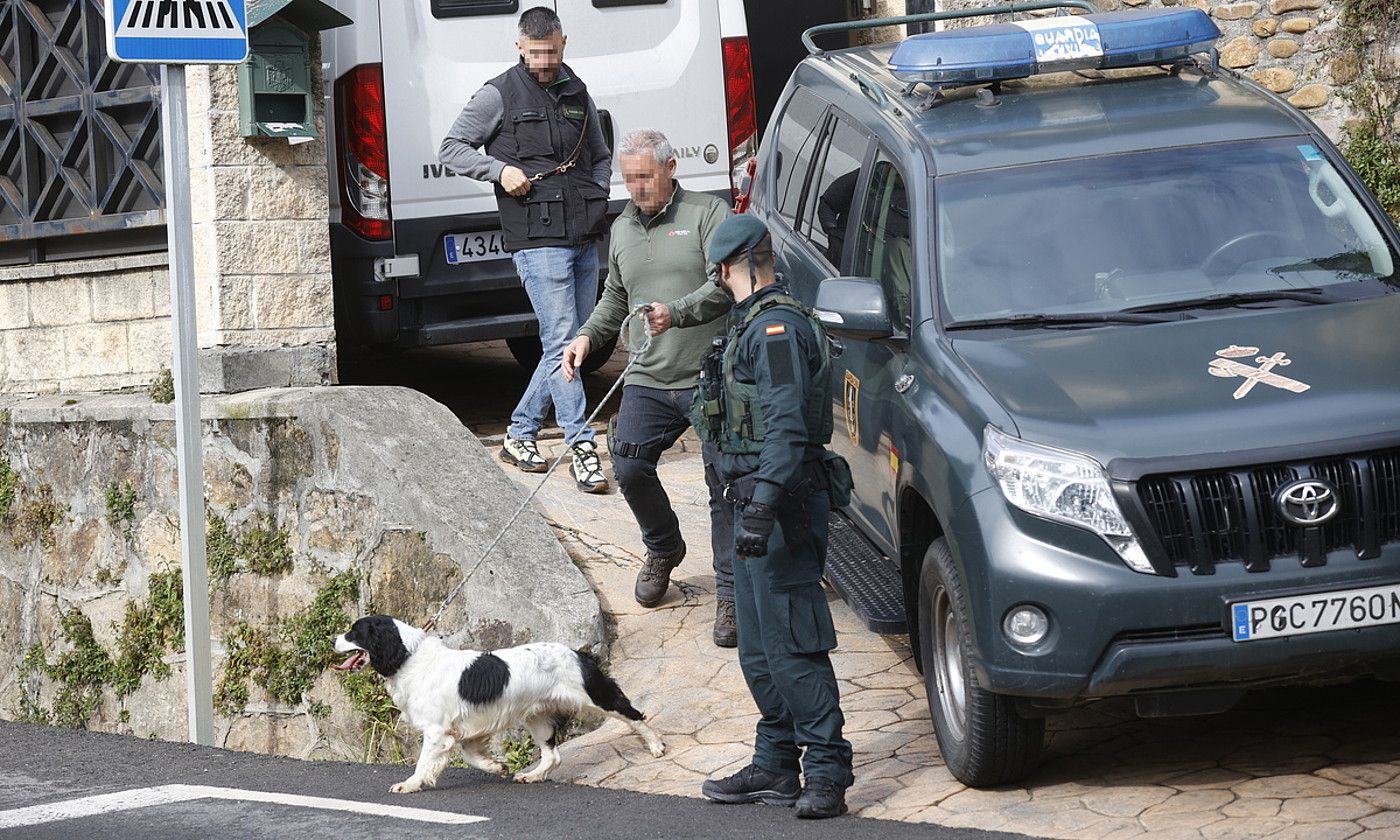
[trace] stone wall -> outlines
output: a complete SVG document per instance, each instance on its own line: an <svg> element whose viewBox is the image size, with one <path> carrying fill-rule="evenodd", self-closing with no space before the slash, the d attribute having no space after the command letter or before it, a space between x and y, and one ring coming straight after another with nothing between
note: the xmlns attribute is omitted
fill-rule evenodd
<svg viewBox="0 0 1400 840"><path fill-rule="evenodd" d="M1236 70L1281 96L1306 113L1335 141L1350 113L1337 88L1355 79L1355 69L1332 61L1328 43L1341 10L1341 3L1336 0L1093 0L1103 12L1127 8L1184 6L1196 7L1210 14L1223 34L1219 43L1222 66ZM875 0L872 16L904 14L906 0ZM938 10L994 5L982 0L938 0ZM896 37L891 33L881 32L884 37Z"/></svg>
<svg viewBox="0 0 1400 840"><path fill-rule="evenodd" d="M392 722L371 682L329 671L331 639L362 613L381 612L421 625L519 504L523 494L448 409L408 389L345 387L256 391L204 400L203 427L218 745L306 757L390 757ZM187 738L182 644L173 411L138 395L44 396L0 405L0 717L40 720L171 740ZM437 626L450 643L486 649L542 639L601 649L602 619L596 596L542 519L530 509L471 578Z"/></svg>
<svg viewBox="0 0 1400 840"><path fill-rule="evenodd" d="M162 366L170 366L171 331L166 254L161 253L0 269L0 393L26 393L73 392L146 387Z"/></svg>
<svg viewBox="0 0 1400 840"><path fill-rule="evenodd" d="M187 72L188 127L198 329L203 391L228 392L261 387L329 384L335 379L334 339L325 142L320 138L293 145L280 138L242 138L239 129L237 69L231 66L191 66ZM21 394L144 388L170 359L169 285L166 253L0 268L0 393ZM325 137L320 73L313 72L316 133Z"/></svg>

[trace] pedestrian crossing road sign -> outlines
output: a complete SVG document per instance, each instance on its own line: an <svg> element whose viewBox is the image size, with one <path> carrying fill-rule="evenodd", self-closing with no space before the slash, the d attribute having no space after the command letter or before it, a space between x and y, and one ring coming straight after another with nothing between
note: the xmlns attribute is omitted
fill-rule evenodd
<svg viewBox="0 0 1400 840"><path fill-rule="evenodd" d="M108 55L116 61L147 63L241 63L248 55L246 0L105 0Z"/></svg>

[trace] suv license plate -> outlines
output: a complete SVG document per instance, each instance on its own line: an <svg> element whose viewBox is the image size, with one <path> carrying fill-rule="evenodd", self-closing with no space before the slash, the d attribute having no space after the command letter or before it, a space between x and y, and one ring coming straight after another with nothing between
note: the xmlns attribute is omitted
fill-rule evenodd
<svg viewBox="0 0 1400 840"><path fill-rule="evenodd" d="M1400 623L1400 584L1386 586L1238 603L1229 606L1233 640L1239 642L1371 626Z"/></svg>
<svg viewBox="0 0 1400 840"><path fill-rule="evenodd" d="M507 258L509 254L505 247L503 233L500 229L470 233L449 234L443 237L447 263L451 265Z"/></svg>

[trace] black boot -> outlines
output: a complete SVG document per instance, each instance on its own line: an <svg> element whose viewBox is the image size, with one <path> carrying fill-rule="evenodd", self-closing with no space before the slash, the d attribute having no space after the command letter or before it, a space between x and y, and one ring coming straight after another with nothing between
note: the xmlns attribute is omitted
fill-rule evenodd
<svg viewBox="0 0 1400 840"><path fill-rule="evenodd" d="M713 630L713 640L715 645L724 648L732 648L737 647L737 635L735 605L734 600L716 599L716 615Z"/></svg>
<svg viewBox="0 0 1400 840"><path fill-rule="evenodd" d="M773 805L791 806L798 801L801 787L797 774L783 775L771 772L750 764L733 775L722 779L705 781L702 786L703 795L714 801L730 804L743 804L757 802Z"/></svg>
<svg viewBox="0 0 1400 840"><path fill-rule="evenodd" d="M832 780L808 776L796 805L796 817L807 819L819 819L840 816L848 811L844 796L845 788Z"/></svg>

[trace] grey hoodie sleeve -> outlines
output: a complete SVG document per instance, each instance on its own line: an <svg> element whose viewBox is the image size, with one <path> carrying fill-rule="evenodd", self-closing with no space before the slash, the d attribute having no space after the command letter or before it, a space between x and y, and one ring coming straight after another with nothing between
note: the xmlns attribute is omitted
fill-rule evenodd
<svg viewBox="0 0 1400 840"><path fill-rule="evenodd" d="M479 89L471 98L457 118L440 146L439 161L458 173L479 181L498 182L505 164L480 150L502 127L504 116L504 107L500 92L495 86L488 84Z"/></svg>

